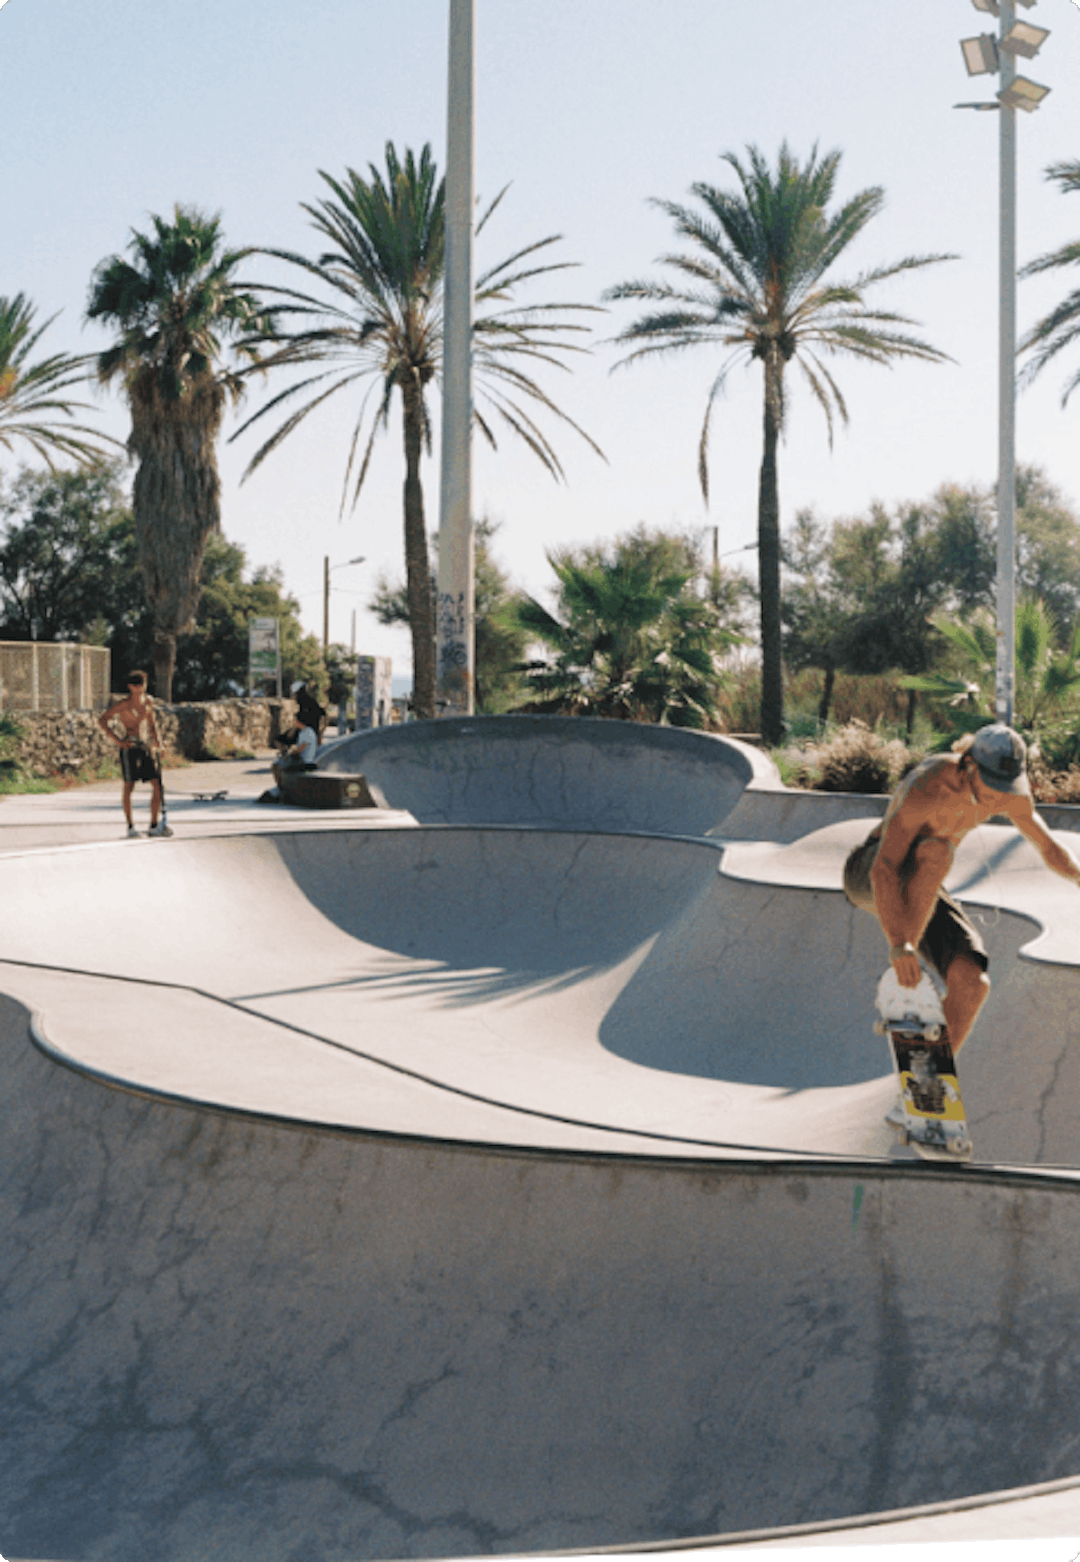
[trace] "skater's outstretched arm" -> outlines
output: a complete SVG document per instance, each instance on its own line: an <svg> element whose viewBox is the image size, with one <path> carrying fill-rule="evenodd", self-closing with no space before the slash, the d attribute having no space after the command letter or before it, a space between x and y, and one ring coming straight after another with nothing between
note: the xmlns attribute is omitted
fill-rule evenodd
<svg viewBox="0 0 1080 1562"><path fill-rule="evenodd" d="M1054 872L1080 886L1080 867L1070 851L1056 840L1036 813L1030 799L1017 797L1010 799L1009 815L1020 831L1039 853L1047 867Z"/></svg>

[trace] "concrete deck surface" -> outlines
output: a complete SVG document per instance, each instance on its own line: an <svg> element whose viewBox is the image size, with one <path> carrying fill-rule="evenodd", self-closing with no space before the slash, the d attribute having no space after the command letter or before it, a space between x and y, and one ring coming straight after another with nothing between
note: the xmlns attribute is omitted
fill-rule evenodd
<svg viewBox="0 0 1080 1562"><path fill-rule="evenodd" d="M262 766L237 767L226 806L180 799L202 776L172 780L172 842L117 841L118 787L0 803L0 1039L6 1176L0 1189L0 1360L6 1412L0 1431L0 1551L15 1558L339 1559L508 1553L716 1536L762 1544L857 1543L861 1515L894 1515L868 1538L1080 1533L1080 1340L1078 1336L1080 903L1000 827L980 830L957 861L954 883L985 919L996 990L962 1065L979 1164L938 1170L895 1148L880 1119L894 1092L883 1043L869 1032L881 934L838 893L842 855L876 815L876 800L791 798L753 755L715 739L503 723L405 729L378 780L396 811L314 815L258 807ZM369 766L378 735L329 750L326 763ZM987 1493L1040 1488L987 1508ZM748 839L753 820L772 822L773 838Z"/></svg>

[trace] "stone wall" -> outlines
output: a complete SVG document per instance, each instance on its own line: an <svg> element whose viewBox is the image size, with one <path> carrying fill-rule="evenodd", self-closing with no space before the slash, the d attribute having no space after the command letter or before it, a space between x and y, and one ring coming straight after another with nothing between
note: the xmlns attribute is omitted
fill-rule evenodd
<svg viewBox="0 0 1080 1562"><path fill-rule="evenodd" d="M281 730L295 719L296 705L292 700L235 698L221 701L165 705L155 701L156 720L166 751L166 763L179 759L202 760L227 757L237 750L248 752L269 749ZM20 740L8 750L30 774L69 776L84 768L117 758L117 747L98 726L99 711L79 710L66 712L21 712L15 717L23 731Z"/></svg>

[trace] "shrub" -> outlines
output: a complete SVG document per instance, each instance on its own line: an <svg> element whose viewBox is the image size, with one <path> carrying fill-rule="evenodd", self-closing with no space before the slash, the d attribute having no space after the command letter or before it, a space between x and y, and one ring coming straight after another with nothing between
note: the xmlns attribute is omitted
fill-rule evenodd
<svg viewBox="0 0 1080 1562"><path fill-rule="evenodd" d="M773 754L786 784L824 791L878 794L891 792L900 780L923 756L920 750L910 748L898 739L886 740L856 719L829 737L797 747L789 747Z"/></svg>

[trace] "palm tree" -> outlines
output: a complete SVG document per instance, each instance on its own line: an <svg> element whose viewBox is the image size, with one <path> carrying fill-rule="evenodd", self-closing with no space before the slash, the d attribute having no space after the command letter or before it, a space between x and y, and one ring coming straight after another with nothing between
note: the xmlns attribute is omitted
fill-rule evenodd
<svg viewBox="0 0 1080 1562"><path fill-rule="evenodd" d="M119 340L96 358L100 382L121 381L133 420L127 448L138 464L133 489L133 504L140 561L148 604L153 614L156 693L167 702L171 697L177 635L191 632L200 592L200 571L208 536L220 528L220 488L215 447L226 402L238 400L244 383L242 369L258 362L257 338L270 324L255 295L237 283L234 272L251 250L224 250L219 216L209 217L193 207L176 205L171 222L152 215L153 234L131 233L131 262L116 254L101 261L92 279L86 318L117 326ZM238 365L227 358L227 348L243 362Z"/></svg>
<svg viewBox="0 0 1080 1562"><path fill-rule="evenodd" d="M244 475L250 474L317 406L368 377L375 377L378 398L361 456L359 452L370 398L362 398L350 443L342 493L342 511L350 497L354 507L368 471L376 436L387 427L396 392L401 399L405 464L404 515L406 583L414 662L414 707L421 717L435 714L435 634L420 459L431 444L429 389L441 373L446 191L427 145L417 160L408 149L402 162L388 143L385 176L372 164L366 179L350 168L341 182L320 172L333 197L303 206L320 238L332 246L316 259L275 249L261 251L307 271L331 293L325 300L288 288L267 289L284 300L275 314L297 318L299 329L277 332L278 350L266 359L266 367L317 364L331 365L274 396L238 433L293 398L314 390L255 453ZM559 240L556 234L521 249L479 277L475 292L474 349L477 389L487 402L474 411L476 426L494 448L499 422L523 440L555 479L565 476L555 449L533 416L538 407L575 429L595 449L599 448L550 398L526 370L536 363L562 365L559 354L573 349L565 336L588 328L563 316L591 308L580 304L513 306L513 290L531 279L567 268L567 264L536 263L534 256ZM506 191L490 204L477 226L480 232Z"/></svg>
<svg viewBox="0 0 1080 1562"><path fill-rule="evenodd" d="M541 713L585 715L703 729L719 722L721 693L726 677L719 658L743 637L724 625L725 609L693 588L701 565L689 540L639 530L616 540L611 551L593 548L555 551L547 556L558 580L558 617L530 596L521 597L516 615L523 630L554 652L553 659L528 664L528 709Z"/></svg>
<svg viewBox="0 0 1080 1562"><path fill-rule="evenodd" d="M54 470L54 455L73 457L80 465L91 465L104 455L100 441L116 444L110 437L77 423L57 421L57 414L69 420L76 411L90 410L88 404L70 399L64 392L88 379L89 358L60 353L32 363L29 357L56 316L34 328L35 307L21 292L10 298L0 296L0 447L12 451L16 440L23 440Z"/></svg>
<svg viewBox="0 0 1080 1562"><path fill-rule="evenodd" d="M722 154L741 186L735 194L700 182L691 187L704 212L665 200L652 202L672 218L679 237L694 246L692 252L661 257L677 275L675 282L636 280L609 289L608 299L644 301L660 306L619 333L618 342L642 343L621 362L703 346L731 349L709 388L698 453L698 472L704 498L708 501L708 442L713 406L735 362L761 360L764 379L764 448L760 471L758 521L762 663L761 731L767 743L779 743L783 731L780 592L780 542L776 450L786 415L785 369L795 359L825 415L831 444L834 412L846 423L848 407L821 355L845 354L883 364L905 356L935 361L947 355L892 327L911 324L904 316L867 307L863 296L875 284L950 256L916 256L861 272L849 281L825 281L836 260L884 205L880 187L866 189L829 214L841 153L818 157L816 146L802 166L784 142L773 170L757 147L747 147L748 166L732 153Z"/></svg>
<svg viewBox="0 0 1080 1562"><path fill-rule="evenodd" d="M1071 710L1080 686L1080 619L1065 633L1047 604L1039 597L1023 596L1017 603L1015 619L1016 668L1016 727L1033 738L1042 725ZM950 707L953 729L942 742L943 747L960 732L973 731L993 720L997 646L996 618L992 610L980 607L965 621L939 611L930 620L950 644L955 671L904 678L900 686L934 697Z"/></svg>
<svg viewBox="0 0 1080 1562"><path fill-rule="evenodd" d="M1026 378L1032 379L1060 352L1080 340L1080 286L1032 328L1020 345L1020 350L1035 353L1025 371ZM1039 257L1024 268L1019 275L1024 277L1050 270L1080 265L1080 241L1074 241L1057 250ZM1058 182L1063 192L1080 191L1080 159L1052 164L1046 171L1047 177ZM1076 370L1064 387L1062 398L1063 407L1080 384L1080 369Z"/></svg>

